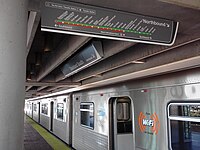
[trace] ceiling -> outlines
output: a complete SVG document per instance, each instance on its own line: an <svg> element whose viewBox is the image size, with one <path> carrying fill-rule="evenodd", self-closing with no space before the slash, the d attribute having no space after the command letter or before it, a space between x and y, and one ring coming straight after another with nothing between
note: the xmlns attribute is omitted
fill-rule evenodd
<svg viewBox="0 0 200 150"><path fill-rule="evenodd" d="M26 98L36 97L68 89L82 88L86 88L124 81L125 80L134 79L176 71L190 68L199 67L200 63L200 1L196 0L192 0L186 2L178 0L162 0L158 1L154 0L142 0L138 1L134 0L114 0L110 1L106 0L97 1L93 0L70 0L79 3L123 11L169 19L180 23L176 40L172 46L168 46L154 45L138 43L96 38L81 36L41 31L41 5L39 0L29 0L29 10L27 42L27 65L26 88ZM86 68L79 71L67 77L61 71L62 66L82 50L96 40L102 44L103 52L103 57L99 60Z"/></svg>

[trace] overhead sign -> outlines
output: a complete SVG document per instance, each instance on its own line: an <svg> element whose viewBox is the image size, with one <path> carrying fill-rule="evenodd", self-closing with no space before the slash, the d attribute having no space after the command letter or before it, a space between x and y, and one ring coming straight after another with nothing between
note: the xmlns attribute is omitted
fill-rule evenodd
<svg viewBox="0 0 200 150"><path fill-rule="evenodd" d="M141 15L103 8L65 1L47 0L42 3L42 10L41 25L43 31L47 31L65 33L79 35L86 35L94 37L106 38L113 39L138 42L155 44L166 45L172 45L175 39L177 32L178 27L178 23L170 20L159 18Z"/></svg>
<svg viewBox="0 0 200 150"><path fill-rule="evenodd" d="M61 70L65 76L66 77L68 77L85 68L88 67L96 62L101 59L103 55L102 46L100 41L93 41L92 44L91 44L83 49L83 50L74 55L73 57L66 61L66 62L61 68Z"/></svg>

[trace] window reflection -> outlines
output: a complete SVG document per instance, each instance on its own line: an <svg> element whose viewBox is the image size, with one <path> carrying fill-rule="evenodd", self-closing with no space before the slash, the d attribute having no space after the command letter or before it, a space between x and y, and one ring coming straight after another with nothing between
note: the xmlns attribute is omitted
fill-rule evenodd
<svg viewBox="0 0 200 150"><path fill-rule="evenodd" d="M187 116L196 117L200 117L200 106L198 105L173 105L171 106L170 107L170 115L177 116Z"/></svg>
<svg viewBox="0 0 200 150"><path fill-rule="evenodd" d="M169 105L169 116L171 135L171 146L173 150L199 150L200 148L200 106L197 102L197 105L188 103L182 103L184 104L178 103L180 104L173 103L175 104L171 103L173 104Z"/></svg>
<svg viewBox="0 0 200 150"><path fill-rule="evenodd" d="M172 120L171 122L170 120L171 130L171 137L172 149L175 150L199 150L200 148L200 124L195 122L183 121L178 121Z"/></svg>
<svg viewBox="0 0 200 150"><path fill-rule="evenodd" d="M117 133L132 133L132 124L131 113L132 115L131 110L131 101L130 99L125 97L126 98L119 98L117 103L117 111L116 109L117 115Z"/></svg>
<svg viewBox="0 0 200 150"><path fill-rule="evenodd" d="M48 103L46 103L42 104L41 114L42 113L47 115L48 113Z"/></svg>
<svg viewBox="0 0 200 150"><path fill-rule="evenodd" d="M57 118L59 119L63 119L63 115L64 105L63 103L58 103L57 106Z"/></svg>
<svg viewBox="0 0 200 150"><path fill-rule="evenodd" d="M37 109L37 105L35 103L33 106L33 109L36 113Z"/></svg>
<svg viewBox="0 0 200 150"><path fill-rule="evenodd" d="M93 129L94 127L94 104L92 103L82 103L80 106L81 120L81 124L85 126Z"/></svg>
<svg viewBox="0 0 200 150"><path fill-rule="evenodd" d="M117 119L122 121L126 121L129 120L130 116L130 107L128 102L118 102L117 105Z"/></svg>

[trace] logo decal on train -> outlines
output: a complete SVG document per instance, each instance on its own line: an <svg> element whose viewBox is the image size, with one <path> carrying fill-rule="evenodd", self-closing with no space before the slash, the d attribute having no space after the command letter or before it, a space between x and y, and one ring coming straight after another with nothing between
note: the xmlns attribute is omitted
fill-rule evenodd
<svg viewBox="0 0 200 150"><path fill-rule="evenodd" d="M159 131L160 127L160 122L158 117L156 113L155 112L152 114L148 113L144 114L143 112L140 112L138 119L138 122L140 130L143 133L151 134L155 134L157 135Z"/></svg>

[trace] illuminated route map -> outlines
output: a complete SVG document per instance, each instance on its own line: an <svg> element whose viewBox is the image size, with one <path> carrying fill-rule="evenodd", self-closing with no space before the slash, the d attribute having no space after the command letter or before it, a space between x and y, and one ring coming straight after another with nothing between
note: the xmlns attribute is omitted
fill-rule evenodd
<svg viewBox="0 0 200 150"><path fill-rule="evenodd" d="M108 9L96 7L75 3L64 1L47 0L43 2L42 9L42 30L46 31L59 32L73 34L86 35L96 37L108 38L129 41L133 41L147 43L166 45L170 45L174 42L178 25L178 23L170 20L140 15L131 13L124 12Z"/></svg>

